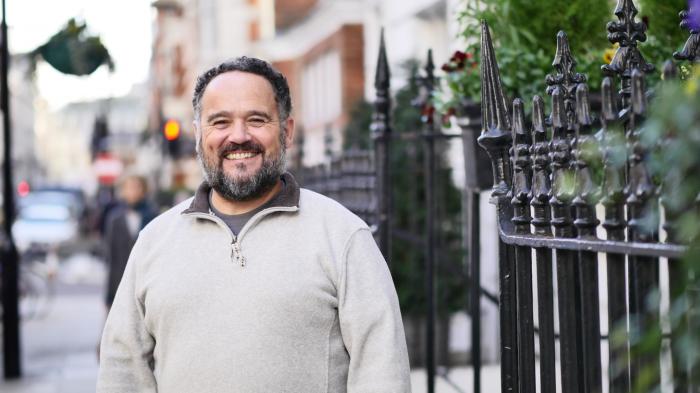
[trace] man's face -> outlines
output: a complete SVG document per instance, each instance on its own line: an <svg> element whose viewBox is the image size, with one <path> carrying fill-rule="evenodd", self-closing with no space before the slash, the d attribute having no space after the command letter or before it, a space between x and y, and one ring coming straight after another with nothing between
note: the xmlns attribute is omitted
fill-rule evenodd
<svg viewBox="0 0 700 393"><path fill-rule="evenodd" d="M262 195L276 184L284 170L285 162L285 147L291 143L294 127L293 119L289 118L285 120L286 132L282 132L280 120L272 86L264 77L246 72L233 71L224 73L214 78L207 86L202 97L200 121L196 128L198 143L197 154L208 182L217 192L227 199L239 201L250 200Z"/></svg>

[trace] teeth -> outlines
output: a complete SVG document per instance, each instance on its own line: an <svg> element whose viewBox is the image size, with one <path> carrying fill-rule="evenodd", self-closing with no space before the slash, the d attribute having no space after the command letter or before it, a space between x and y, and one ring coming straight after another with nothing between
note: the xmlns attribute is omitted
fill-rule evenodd
<svg viewBox="0 0 700 393"><path fill-rule="evenodd" d="M253 157L257 154L256 153L248 152L238 152L234 153L230 153L225 156L226 159L232 160L249 158Z"/></svg>

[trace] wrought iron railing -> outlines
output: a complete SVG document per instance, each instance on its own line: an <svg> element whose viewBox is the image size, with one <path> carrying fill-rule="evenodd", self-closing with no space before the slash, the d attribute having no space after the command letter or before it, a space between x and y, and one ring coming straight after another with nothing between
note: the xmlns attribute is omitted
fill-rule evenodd
<svg viewBox="0 0 700 393"><path fill-rule="evenodd" d="M659 267L663 259L668 261L671 278L682 274L677 260L687 251L674 229L679 214L669 209L663 214L658 184L653 183L648 166L648 152L642 140L642 124L650 104L644 78L655 69L643 57L637 46L645 40L646 24L636 21L637 9L631 0L618 0L615 11L618 21L608 23L609 41L620 44L610 64L601 67L605 77L601 87L602 108L597 127L590 109L586 76L575 72L575 61L564 32L558 34L553 73L546 77L547 93L551 98L551 111L546 117L543 97L532 98L532 120L526 122L523 101L516 97L509 112L488 25L482 22L481 65L483 129L478 141L491 157L494 176L492 201L497 207L500 242L501 382L503 392L536 392L532 259L534 254L537 280L541 392L556 392L553 277L552 264L556 262L556 276L559 323L559 340L562 392L602 392L599 262L606 261L608 313L611 328L618 321L624 344L609 346L609 393L628 392L644 370L660 368L661 338L652 343L650 350L640 351L637 335L660 328L659 304L647 299L660 288ZM691 29L691 35L682 51L674 55L676 59L699 62L698 31ZM675 392L686 391L689 387L687 366L673 357ZM660 219L664 215L667 241L660 242ZM673 77L675 67L668 63L663 71L667 80ZM602 224L596 213L598 206L605 211ZM592 166L602 167L601 176L595 176ZM623 165L616 165L614 159L624 154ZM605 239L598 236L599 225L606 231ZM661 374L651 372L652 379Z"/></svg>

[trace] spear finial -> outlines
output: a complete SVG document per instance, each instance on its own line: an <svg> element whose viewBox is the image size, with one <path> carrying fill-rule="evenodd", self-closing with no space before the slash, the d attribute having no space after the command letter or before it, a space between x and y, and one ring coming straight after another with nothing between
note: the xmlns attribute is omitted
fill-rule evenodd
<svg viewBox="0 0 700 393"><path fill-rule="evenodd" d="M384 33L384 29L382 27L380 35L380 44L375 77L375 83L374 85L376 90L384 89L388 89L390 81L390 71L388 63L385 45Z"/></svg>
<svg viewBox="0 0 700 393"><path fill-rule="evenodd" d="M585 75L575 72L576 62L572 54L567 36L564 31L559 31L557 35L557 45L555 57L552 65L558 73L555 75L547 75L546 82L550 87L550 94L553 87L553 85L562 85L573 91L576 84L583 83L586 81Z"/></svg>
<svg viewBox="0 0 700 393"><path fill-rule="evenodd" d="M490 32L487 22L482 20L481 57L481 71L482 93L481 91L483 125L482 134L492 129L506 130L510 130L510 120L508 116L506 101L503 93L502 84L496 59Z"/></svg>
<svg viewBox="0 0 700 393"><path fill-rule="evenodd" d="M481 94L482 102L482 133L477 142L487 150L492 162L494 178L494 183L492 196L497 197L505 196L508 192L511 182L511 167L508 153L511 143L511 123L507 109L494 50L487 22L482 21L481 54L481 82L482 90Z"/></svg>

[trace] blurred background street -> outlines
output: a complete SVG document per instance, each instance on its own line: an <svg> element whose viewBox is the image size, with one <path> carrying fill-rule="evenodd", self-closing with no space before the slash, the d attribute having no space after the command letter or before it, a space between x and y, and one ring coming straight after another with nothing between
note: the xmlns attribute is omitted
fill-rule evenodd
<svg viewBox="0 0 700 393"><path fill-rule="evenodd" d="M77 253L61 262L57 274L51 283L51 293L35 314L23 320L21 333L23 353L24 374L21 380L0 382L0 391L10 393L86 393L95 391L97 368L96 348L105 315L103 301L105 273L105 266L103 262L87 253Z"/></svg>

